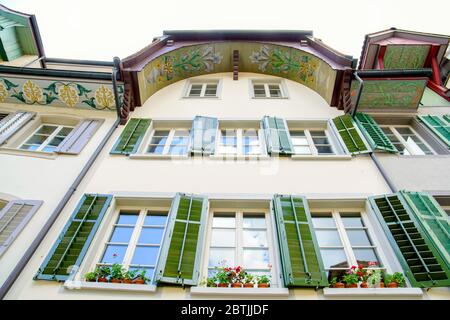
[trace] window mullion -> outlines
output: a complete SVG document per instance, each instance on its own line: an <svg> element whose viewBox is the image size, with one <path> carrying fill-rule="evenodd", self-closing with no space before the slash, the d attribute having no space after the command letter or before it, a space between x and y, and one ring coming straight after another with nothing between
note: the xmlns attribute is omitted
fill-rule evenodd
<svg viewBox="0 0 450 320"><path fill-rule="evenodd" d="M200 97L204 97L205 96L206 88L207 84L205 83L203 83L202 85L201 94L200 92Z"/></svg>
<svg viewBox="0 0 450 320"><path fill-rule="evenodd" d="M393 133L401 143L406 150L407 148L407 150L411 155L415 153L412 153L403 137L401 135L394 126L389 126L389 127Z"/></svg>
<svg viewBox="0 0 450 320"><path fill-rule="evenodd" d="M242 213L243 212L239 211L235 213L236 221L236 238L237 236L236 243L236 250L235 248L236 254L236 266L242 266L243 262L243 231L242 226L243 224Z"/></svg>
<svg viewBox="0 0 450 320"><path fill-rule="evenodd" d="M56 134L59 130L60 126L57 126L57 127L41 144L36 151L42 151ZM42 125L32 136L36 135L40 128L41 128L45 125Z"/></svg>
<svg viewBox="0 0 450 320"><path fill-rule="evenodd" d="M316 156L318 155L318 152L311 135L309 130L307 129L305 129L304 132L308 142L310 149L311 153Z"/></svg>
<svg viewBox="0 0 450 320"><path fill-rule="evenodd" d="M175 129L171 129L168 134L166 143L164 147L162 155L163 154L168 154L170 149L170 146L172 142L175 133Z"/></svg>
<svg viewBox="0 0 450 320"><path fill-rule="evenodd" d="M345 227L340 216L340 213L334 210L332 214L335 220L339 235L340 235L342 243L348 259L349 259L350 265L357 265L356 257L354 255L349 238L348 237L345 230Z"/></svg>
<svg viewBox="0 0 450 320"><path fill-rule="evenodd" d="M144 223L146 213L146 209L142 209L139 213L139 215L135 225L134 228L132 235L129 241L127 250L125 254L124 260L122 264L124 268L128 269L130 265L135 251L139 236L141 230Z"/></svg>
<svg viewBox="0 0 450 320"><path fill-rule="evenodd" d="M264 84L264 85L266 97L268 98L272 97L270 95L270 92L269 87L267 83Z"/></svg>
<svg viewBox="0 0 450 320"><path fill-rule="evenodd" d="M237 147L237 155L242 155L243 153L243 143L242 138L243 140L242 130L244 129L236 129Z"/></svg>

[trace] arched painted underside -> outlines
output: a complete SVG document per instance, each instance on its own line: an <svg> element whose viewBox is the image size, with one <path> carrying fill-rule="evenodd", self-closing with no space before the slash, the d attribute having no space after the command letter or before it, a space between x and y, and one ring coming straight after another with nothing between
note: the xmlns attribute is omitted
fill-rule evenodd
<svg viewBox="0 0 450 320"><path fill-rule="evenodd" d="M149 62L138 74L140 98L142 103L159 90L177 81L199 75L233 71L233 50L239 50L239 72L246 72L259 73L286 78L302 84L310 88L319 94L330 104L332 99L336 78L337 71L322 59L310 53L293 47L259 42L228 41L226 42L217 42L184 46L158 56Z"/></svg>

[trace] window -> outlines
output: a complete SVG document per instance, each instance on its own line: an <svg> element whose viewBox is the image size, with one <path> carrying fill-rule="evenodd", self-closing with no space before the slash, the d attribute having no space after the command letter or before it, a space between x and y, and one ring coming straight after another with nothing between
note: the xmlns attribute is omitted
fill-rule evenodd
<svg viewBox="0 0 450 320"><path fill-rule="evenodd" d="M370 262L375 262L380 266L382 265L377 253L377 249L374 245L370 237L366 221L360 212L348 212L333 210L329 212L312 212L312 220L314 229L320 250L325 269L329 271L332 270L344 270L353 265L357 265L361 264L367 267Z"/></svg>
<svg viewBox="0 0 450 320"><path fill-rule="evenodd" d="M190 83L187 92L187 97L200 97L204 98L213 97L218 97L218 81L213 81L215 82L197 83Z"/></svg>
<svg viewBox="0 0 450 320"><path fill-rule="evenodd" d="M328 137L326 130L290 130L291 139L294 149L295 154L302 155L331 155L335 154L333 147Z"/></svg>
<svg viewBox="0 0 450 320"><path fill-rule="evenodd" d="M220 136L218 140L218 154L239 155L258 155L262 154L262 148L260 134L259 130L253 129L220 129Z"/></svg>
<svg viewBox="0 0 450 320"><path fill-rule="evenodd" d="M42 124L19 148L25 150L37 151L50 152L54 152L55 150L71 131L72 131L73 127L57 125L46 124Z"/></svg>
<svg viewBox="0 0 450 320"><path fill-rule="evenodd" d="M146 209L140 210L121 210L113 227L111 235L108 241L105 245L105 249L102 257L98 265L103 265L110 266L115 263L122 264L125 269L134 270L147 270L147 277L153 280L154 272L159 257L160 249L167 222L168 211L163 211Z"/></svg>
<svg viewBox="0 0 450 320"><path fill-rule="evenodd" d="M178 128L180 129L160 130L155 130L152 136L148 147L147 152L151 154L168 155L166 154L177 155L183 155L187 154L190 140L190 130L185 128Z"/></svg>
<svg viewBox="0 0 450 320"><path fill-rule="evenodd" d="M252 83L253 89L253 97L256 98L282 98L286 97L285 90L280 83L268 83L258 82L254 82Z"/></svg>
<svg viewBox="0 0 450 320"><path fill-rule="evenodd" d="M407 155L426 155L435 154L432 150L418 134L409 126L381 126L381 128L386 135L389 139L396 147L400 154Z"/></svg>
<svg viewBox="0 0 450 320"><path fill-rule="evenodd" d="M214 212L212 216L207 268L209 277L213 276L217 267L229 267L242 266L248 272L256 275L260 275L264 274L272 276L272 282L276 281L274 275L276 274L272 268L273 254L272 250L269 222L268 214L264 212L231 211L229 212Z"/></svg>

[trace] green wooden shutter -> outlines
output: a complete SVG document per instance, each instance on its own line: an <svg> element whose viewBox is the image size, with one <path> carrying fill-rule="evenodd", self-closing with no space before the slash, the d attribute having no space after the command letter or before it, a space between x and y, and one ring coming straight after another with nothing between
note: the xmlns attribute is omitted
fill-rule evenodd
<svg viewBox="0 0 450 320"><path fill-rule="evenodd" d="M347 149L351 154L356 154L367 153L371 151L369 149L366 145L362 137L356 128L351 116L349 115L340 116L332 119L332 121Z"/></svg>
<svg viewBox="0 0 450 320"><path fill-rule="evenodd" d="M306 198L302 197L284 196L278 195L274 197L273 204L275 215L279 245L281 256L285 286L304 286L308 287L327 286L328 284L327 279L319 249L318 243L312 226L312 222Z"/></svg>
<svg viewBox="0 0 450 320"><path fill-rule="evenodd" d="M120 136L113 147L110 154L124 154L126 155L136 153L139 146L151 122L151 119L135 118L131 118L123 130Z"/></svg>
<svg viewBox="0 0 450 320"><path fill-rule="evenodd" d="M112 199L112 195L89 194L85 194L78 204L71 217L60 234L40 268L34 279L62 281L67 280L72 270L76 270L81 264L91 242Z"/></svg>
<svg viewBox="0 0 450 320"><path fill-rule="evenodd" d="M405 200L398 194L392 194L373 197L369 198L370 203L388 238L412 286L417 287L429 287L450 286L450 270L433 244L428 238L425 232L415 218Z"/></svg>
<svg viewBox="0 0 450 320"><path fill-rule="evenodd" d="M209 155L213 154L215 150L216 138L218 126L218 119L216 118L200 116L196 116L193 121L191 130L190 135L191 136L190 151L191 153L205 155Z"/></svg>
<svg viewBox="0 0 450 320"><path fill-rule="evenodd" d="M398 153L397 149L370 115L362 113L356 113L355 118L358 126L363 134L369 143L372 149L384 150L393 153Z"/></svg>
<svg viewBox="0 0 450 320"><path fill-rule="evenodd" d="M197 285L200 272L200 262L206 222L208 201L206 197L197 196L191 195L177 194L172 203L170 215L170 223L163 242L163 251L158 264L156 280L161 283L168 283L186 285Z"/></svg>
<svg viewBox="0 0 450 320"><path fill-rule="evenodd" d="M432 196L426 193L420 192L410 192L402 191L401 193L408 203L417 219L422 225L424 230L426 230L430 239L434 242L435 246L439 249L446 263L448 268L450 268L450 222L447 214Z"/></svg>
<svg viewBox="0 0 450 320"><path fill-rule="evenodd" d="M417 118L423 123L438 137L450 148L450 115L439 116L435 115L418 115Z"/></svg>
<svg viewBox="0 0 450 320"><path fill-rule="evenodd" d="M279 154L293 154L293 146L291 140L290 134L286 123L284 119L275 117L264 116L261 123L263 129L267 148L267 152L270 154L274 153Z"/></svg>

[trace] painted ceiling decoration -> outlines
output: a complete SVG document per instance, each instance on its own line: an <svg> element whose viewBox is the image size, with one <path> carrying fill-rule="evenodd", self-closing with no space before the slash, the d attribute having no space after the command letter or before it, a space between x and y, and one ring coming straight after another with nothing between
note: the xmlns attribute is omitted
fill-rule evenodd
<svg viewBox="0 0 450 320"><path fill-rule="evenodd" d="M157 91L179 80L200 75L223 72L231 72L233 68L232 54L234 50L239 50L239 72L261 73L281 77L298 82L312 89L322 96L327 102L331 103L336 76L336 71L325 61L307 52L290 47L270 44L251 42L217 42L208 44L188 46L166 53L156 58L149 63L138 73L140 94L141 101L145 101Z"/></svg>
<svg viewBox="0 0 450 320"><path fill-rule="evenodd" d="M413 111L417 109L422 98L423 93L427 84L428 79L424 78L422 79L364 79L364 84L360 100L358 106L358 111L369 110L383 109L384 111L389 110L411 110ZM359 82L353 80L351 88L351 94L354 105L359 87Z"/></svg>

